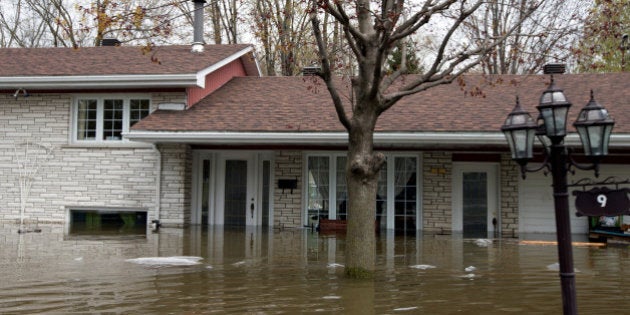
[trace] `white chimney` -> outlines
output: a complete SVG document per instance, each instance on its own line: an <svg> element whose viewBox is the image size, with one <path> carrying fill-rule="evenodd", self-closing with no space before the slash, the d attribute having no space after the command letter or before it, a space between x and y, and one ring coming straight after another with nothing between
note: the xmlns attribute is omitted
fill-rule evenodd
<svg viewBox="0 0 630 315"><path fill-rule="evenodd" d="M191 52L195 53L200 53L204 51L204 42L203 38L204 26L204 14L203 9L206 2L205 0L192 0L194 3L194 23L193 21L194 34Z"/></svg>

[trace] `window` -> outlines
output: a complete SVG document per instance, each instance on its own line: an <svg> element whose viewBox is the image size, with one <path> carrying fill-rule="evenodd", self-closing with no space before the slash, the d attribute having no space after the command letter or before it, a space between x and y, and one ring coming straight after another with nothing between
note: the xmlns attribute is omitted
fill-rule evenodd
<svg viewBox="0 0 630 315"><path fill-rule="evenodd" d="M419 207L418 196L418 157L414 155L390 153L379 174L376 201L376 221L379 228L390 228L402 233L415 232L418 228L419 220L418 211ZM346 220L348 215L347 211L348 191L345 170L347 157L339 153L315 153L307 156L306 171L308 185L306 199L307 203L306 216L306 221L309 226L318 224L318 220L324 218Z"/></svg>
<svg viewBox="0 0 630 315"><path fill-rule="evenodd" d="M150 100L147 98L135 97L78 97L76 103L74 111L74 136L73 140L78 142L89 141L93 142L116 141L122 141L122 133L127 132L129 128L149 114L150 110Z"/></svg>

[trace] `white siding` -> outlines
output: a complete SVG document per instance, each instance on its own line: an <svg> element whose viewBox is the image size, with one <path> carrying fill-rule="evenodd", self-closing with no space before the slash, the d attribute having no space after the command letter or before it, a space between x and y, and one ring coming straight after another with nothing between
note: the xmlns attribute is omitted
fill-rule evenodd
<svg viewBox="0 0 630 315"><path fill-rule="evenodd" d="M553 233L556 231L555 224L555 216L553 198L553 193L551 185L552 181L551 174L549 174L545 177L541 171L536 173L528 173L526 180L519 180L519 229L520 233ZM599 178L595 178L593 171L579 171L574 175L569 174L568 180L569 184L583 178L590 178L594 180L600 181L610 176L616 176L622 179L626 179L630 177L630 166L626 165L608 165L606 164L601 166L600 174ZM583 189L570 187L569 192L569 200L571 224L571 230L573 234L584 234L588 232L588 223L586 217L577 217L575 207L575 197L571 194L574 189ZM625 223L630 223L627 219ZM593 187L587 187L588 190Z"/></svg>

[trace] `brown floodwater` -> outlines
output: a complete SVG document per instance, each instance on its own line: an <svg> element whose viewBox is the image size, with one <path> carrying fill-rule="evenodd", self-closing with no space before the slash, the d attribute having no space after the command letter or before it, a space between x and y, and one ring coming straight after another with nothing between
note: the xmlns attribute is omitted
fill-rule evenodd
<svg viewBox="0 0 630 315"><path fill-rule="evenodd" d="M562 313L556 247L547 245L523 245L520 240L554 240L554 235L529 235L520 239L465 238L460 235L427 235L399 236L383 233L378 237L376 278L372 281L348 280L343 275L345 241L343 235L320 235L310 230L273 231L211 228L162 229L157 233L119 235L108 233L94 235L69 233L63 226L41 226L41 233L18 234L16 225L0 225L0 314L7 314L265 314L292 314L296 313L339 314L556 314ZM581 314L621 314L630 312L630 249L626 246L574 246L578 308Z"/></svg>

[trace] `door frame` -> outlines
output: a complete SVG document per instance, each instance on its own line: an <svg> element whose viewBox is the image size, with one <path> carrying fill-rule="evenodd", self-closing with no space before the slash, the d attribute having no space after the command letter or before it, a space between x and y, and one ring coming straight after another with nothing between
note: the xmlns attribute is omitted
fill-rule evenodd
<svg viewBox="0 0 630 315"><path fill-rule="evenodd" d="M499 205L500 204L499 185L499 163L471 162L453 162L452 175L452 230L456 232L463 232L463 190L462 184L464 172L487 172L487 178L488 208L487 217L487 232L500 232L501 226L501 217ZM495 217L497 230L495 231L494 226L492 222Z"/></svg>
<svg viewBox="0 0 630 315"><path fill-rule="evenodd" d="M193 150L192 173L191 218L191 224L214 225L224 225L224 199L225 161L231 159L246 160L248 164L247 179L247 213L246 226L263 226L262 218L263 184L263 161L270 161L269 192L269 222L264 222L265 226L273 226L273 215L274 173L273 152L224 150L220 151L208 150ZM210 160L210 183L207 191L203 191L203 164L205 160ZM201 206L203 194L208 194L208 222L201 222L202 211ZM254 212L253 219L250 215L249 208L253 198Z"/></svg>

